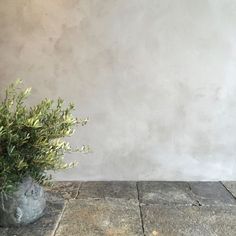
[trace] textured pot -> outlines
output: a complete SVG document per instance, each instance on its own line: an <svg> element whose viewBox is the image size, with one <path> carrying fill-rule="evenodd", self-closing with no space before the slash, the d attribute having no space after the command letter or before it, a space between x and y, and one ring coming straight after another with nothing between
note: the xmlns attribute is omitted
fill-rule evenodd
<svg viewBox="0 0 236 236"><path fill-rule="evenodd" d="M0 193L0 226L14 226L25 225L35 221L42 216L46 205L46 202L43 188L39 185L33 181L32 177L27 177L19 184L15 192L5 195L7 194Z"/></svg>

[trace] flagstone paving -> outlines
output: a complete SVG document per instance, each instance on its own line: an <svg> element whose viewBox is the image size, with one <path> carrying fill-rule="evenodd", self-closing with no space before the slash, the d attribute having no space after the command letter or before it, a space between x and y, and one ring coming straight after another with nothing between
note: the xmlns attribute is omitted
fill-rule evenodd
<svg viewBox="0 0 236 236"><path fill-rule="evenodd" d="M145 235L155 235L176 236L176 235L197 236L221 236L236 235L236 208L223 207L212 207L208 206L204 207L194 206L181 206L177 205L173 206L164 206L154 207L150 205L147 205L142 207Z"/></svg>
<svg viewBox="0 0 236 236"><path fill-rule="evenodd" d="M140 202L146 204L156 204L167 205L172 204L191 205L196 204L196 200L194 199L192 194L190 190L189 184L185 182L161 182L149 181L147 182L139 182L138 185L139 194L140 198Z"/></svg>
<svg viewBox="0 0 236 236"><path fill-rule="evenodd" d="M47 206L44 216L35 223L17 228L0 228L0 236L112 236L189 236L236 236L236 182L165 182L153 181L135 182L115 181L105 182L56 182L53 188L46 188Z"/></svg>
<svg viewBox="0 0 236 236"><path fill-rule="evenodd" d="M78 198L82 198L86 199L91 198L117 198L134 199L138 199L138 195L136 186L136 182L118 181L120 182L114 181L102 181L98 182L94 181L95 182L85 182L81 183L81 188L80 186Z"/></svg>
<svg viewBox="0 0 236 236"><path fill-rule="evenodd" d="M228 191L226 191L226 189L221 183L217 182L189 182L191 190L194 195L194 197L198 200L199 204L204 205L217 205L215 206L224 205L235 205L235 199L233 195Z"/></svg>
<svg viewBox="0 0 236 236"><path fill-rule="evenodd" d="M58 229L56 235L60 236L73 235L86 235L90 236L95 235L134 235L141 236L143 235L139 210L138 201L134 200L114 199L110 200L104 199L83 199L79 200L72 200L66 209L62 218Z"/></svg>
<svg viewBox="0 0 236 236"><path fill-rule="evenodd" d="M222 182L222 183L227 190L236 198L236 182L232 181L224 181L226 182Z"/></svg>

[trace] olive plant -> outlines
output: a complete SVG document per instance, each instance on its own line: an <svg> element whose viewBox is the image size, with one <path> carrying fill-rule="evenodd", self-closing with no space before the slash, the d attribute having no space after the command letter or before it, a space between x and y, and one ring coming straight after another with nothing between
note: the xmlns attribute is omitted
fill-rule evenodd
<svg viewBox="0 0 236 236"><path fill-rule="evenodd" d="M77 125L85 125L88 119L79 119L73 116L74 104L65 105L64 101L60 98L56 100L45 99L35 106L29 107L25 104L25 100L29 97L31 90L30 88L23 90L19 84L23 83L19 80L7 87L5 94L5 98L0 102L0 192L9 192L15 189L17 185L25 177L31 176L37 183L44 184L50 182L51 176L47 171L52 170L66 169L73 166L77 163L66 163L63 158L66 152L81 151L86 151L86 145L80 148L72 149L69 143L64 140L64 137L71 136L74 132Z"/></svg>

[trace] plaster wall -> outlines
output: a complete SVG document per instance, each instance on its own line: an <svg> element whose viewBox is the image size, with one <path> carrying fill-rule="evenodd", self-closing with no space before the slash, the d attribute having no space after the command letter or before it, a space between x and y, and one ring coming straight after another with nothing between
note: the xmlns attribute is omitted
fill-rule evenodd
<svg viewBox="0 0 236 236"><path fill-rule="evenodd" d="M33 88L32 102L34 103L45 97L55 98L59 96L75 103L77 107L76 115L90 117L90 123L85 127L80 129L72 139L73 144L90 144L94 152L83 156L75 154L66 157L68 161L77 159L80 163L77 168L56 174L58 179L77 180L208 180L224 179L236 179L236 56L236 1L229 0L84 0L0 0L0 85L2 91L6 85L17 78L23 78L25 85Z"/></svg>

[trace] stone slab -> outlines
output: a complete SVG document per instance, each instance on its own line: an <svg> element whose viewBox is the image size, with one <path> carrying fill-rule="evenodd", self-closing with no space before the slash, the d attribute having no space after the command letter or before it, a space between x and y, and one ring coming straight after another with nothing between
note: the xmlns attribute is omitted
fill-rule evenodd
<svg viewBox="0 0 236 236"><path fill-rule="evenodd" d="M235 199L233 197L225 188L220 182L189 182L190 186L192 193L193 191L194 196L198 201L201 205L228 205L235 205L236 203Z"/></svg>
<svg viewBox="0 0 236 236"><path fill-rule="evenodd" d="M164 205L173 204L188 205L192 205L196 204L195 200L191 194L190 189L188 183L182 182L170 182L162 181L164 182L148 181L144 181L142 182L138 182L138 186L140 202L144 204L159 204Z"/></svg>
<svg viewBox="0 0 236 236"><path fill-rule="evenodd" d="M53 183L53 186L44 188L46 191L44 192L49 193L49 196L47 197L51 197L54 202L55 200L56 199L61 199L59 198L66 200L74 199L77 197L81 183L82 182L74 181L73 182L67 181L59 181ZM54 201L53 199L54 197Z"/></svg>
<svg viewBox="0 0 236 236"><path fill-rule="evenodd" d="M138 236L142 236L142 229L141 225L140 212L138 202L134 200L120 199L77 199L69 202L61 220L59 227L56 233L56 236L78 236L76 235L85 236L116 236L120 235Z"/></svg>
<svg viewBox="0 0 236 236"><path fill-rule="evenodd" d="M103 181L95 182L97 181L93 182L82 182L79 192L78 198L82 199L91 198L116 198L133 199L137 199L138 197L137 191L136 182L122 181Z"/></svg>
<svg viewBox="0 0 236 236"><path fill-rule="evenodd" d="M16 230L14 229L9 229L6 235L3 236L52 236L52 230L50 229L45 228L39 229L31 228L30 230L25 228L20 228ZM0 235L2 236L1 233Z"/></svg>
<svg viewBox="0 0 236 236"><path fill-rule="evenodd" d="M153 235L162 236L200 236L236 236L236 212L235 208L225 207L218 208L214 207L180 206L146 205L141 207L142 211L144 226L145 235L149 236Z"/></svg>
<svg viewBox="0 0 236 236"><path fill-rule="evenodd" d="M236 181L225 181L221 183L229 190L227 191L230 191L232 195L236 198Z"/></svg>

